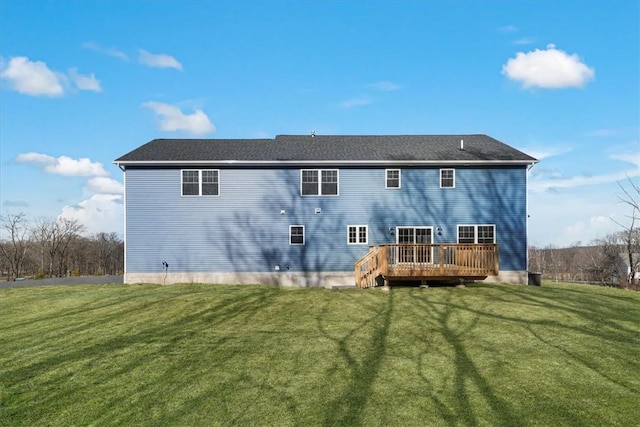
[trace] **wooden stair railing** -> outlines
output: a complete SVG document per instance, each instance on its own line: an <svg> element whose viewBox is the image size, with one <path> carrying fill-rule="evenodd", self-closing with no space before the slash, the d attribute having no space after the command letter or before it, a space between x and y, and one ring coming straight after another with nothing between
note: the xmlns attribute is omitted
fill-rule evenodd
<svg viewBox="0 0 640 427"><path fill-rule="evenodd" d="M385 275L388 269L388 264L387 247L383 245L381 246L370 246L369 252L355 263L356 286L360 288L365 288L374 287L378 285L381 277Z"/></svg>
<svg viewBox="0 0 640 427"><path fill-rule="evenodd" d="M387 279L421 279L468 278L483 278L489 275L499 275L498 244L384 244L369 247L369 252L355 263L356 285L361 288L375 287L384 284Z"/></svg>

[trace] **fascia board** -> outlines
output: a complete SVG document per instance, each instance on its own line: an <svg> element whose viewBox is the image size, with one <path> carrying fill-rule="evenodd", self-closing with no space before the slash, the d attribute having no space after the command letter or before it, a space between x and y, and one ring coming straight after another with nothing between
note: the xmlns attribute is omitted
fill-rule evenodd
<svg viewBox="0 0 640 427"><path fill-rule="evenodd" d="M161 166L216 165L257 166L298 166L321 165L351 166L355 165L360 166L422 166L460 166L505 165L521 165L526 166L538 163L538 160L450 160L443 161L429 160L400 160L396 161L382 160L360 160L346 161L342 160L338 161L333 160L277 161L272 161L206 160L191 160L189 161L114 161L113 163L119 166Z"/></svg>

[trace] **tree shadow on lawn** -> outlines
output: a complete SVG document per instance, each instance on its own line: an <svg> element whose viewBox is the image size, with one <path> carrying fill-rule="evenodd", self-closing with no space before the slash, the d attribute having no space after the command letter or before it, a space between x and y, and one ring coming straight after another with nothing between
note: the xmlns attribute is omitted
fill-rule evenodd
<svg viewBox="0 0 640 427"><path fill-rule="evenodd" d="M369 308L373 313L367 318L359 322L345 334L338 336L329 332L328 328L330 321L326 304L318 318L318 329L324 336L336 345L338 353L348 369L349 377L347 388L328 405L323 425L331 426L340 425L362 425L364 413L374 385L379 373L386 354L388 337L394 306L394 299L393 292L390 292L385 305L375 305ZM362 356L350 349L356 335L362 332L366 333L369 339Z"/></svg>
<svg viewBox="0 0 640 427"><path fill-rule="evenodd" d="M640 388L632 384L628 378L614 378L590 359L572 350L572 345L564 345L557 340L544 336L547 331L563 330L609 343L606 347L620 350L621 344L634 349L640 348L640 335L637 330L630 329L620 322L640 324L640 313L631 298L623 299L616 297L602 301L603 295L587 293L579 290L559 290L551 288L533 289L504 286L495 289L517 299L518 304L525 304L564 315L565 322L552 319L533 320L529 319L504 318L511 321L522 322L531 335L544 344L559 351L610 382L635 393L640 393ZM630 352L628 360L622 360L623 356L617 352L616 357L621 363L630 365L636 362L635 352ZM569 316L577 316L582 324L572 323ZM620 303L627 303L627 307L622 307ZM513 303L513 298L507 299ZM569 300L566 295L572 296Z"/></svg>
<svg viewBox="0 0 640 427"><path fill-rule="evenodd" d="M620 299L604 302L598 299L603 297L599 294L571 291L567 293L551 288L534 288L505 285L479 285L483 287L487 287L497 293L504 293L507 297L496 296L496 298L506 303L514 303L531 306L531 307L577 317L583 321L583 326L568 322L562 323L556 320L548 319L532 319L502 316L506 320L524 322L535 325L565 328L581 334L590 335L596 338L622 343L627 343L635 341L640 344L640 338L637 330L627 328L622 322L640 324L640 310L636 307L636 303L630 299L622 301L629 304L622 308ZM570 300L566 298L568 294L572 296Z"/></svg>
<svg viewBox="0 0 640 427"><path fill-rule="evenodd" d="M565 294L557 290L534 289L508 285L482 285L470 288L485 288L497 294L488 298L503 304L515 304L514 309L521 305L529 306L534 312L523 312L522 317L495 312L489 307L467 304L463 298L452 300L450 293L446 303L434 303L422 298L416 299L416 304L425 308L426 319L438 326L439 330L455 352L457 395L461 397L458 409L466 413L471 413L464 387L465 379L469 379L478 386L496 414L501 414L504 424L517 425L518 421L508 404L494 395L465 351L460 337L472 328L457 333L449 324L451 313L458 310L473 314L476 318L485 317L520 325L532 337L544 345L555 349L610 383L633 393L640 393L632 377L614 377L606 368L606 362L600 365L593 359L580 354L579 348L590 351L586 343L593 339L603 341L606 348L614 349L615 358L621 363L631 366L635 363L634 352L640 345L640 336L637 331L624 326L620 321L636 324L640 321L635 314L621 313L621 304L602 304L598 299L600 295L577 292L568 294L573 298L567 299ZM452 422L454 414L435 396L433 401L447 422ZM581 339L585 344L576 348L560 338L567 333L567 340ZM564 417L572 417L573 422L580 423L585 421L577 418L575 414L565 413ZM558 315L545 317L545 311ZM426 377L422 376L429 386L434 386ZM626 359L620 352L628 354ZM625 300L630 306L633 301ZM575 323L572 319L581 319Z"/></svg>
<svg viewBox="0 0 640 427"><path fill-rule="evenodd" d="M418 374L425 383L430 392L429 397L437 410L448 425L458 425L463 417L463 424L476 425L480 423L474 414L477 409L473 404L471 396L474 392L472 388L479 391L482 397L492 410L500 425L511 426L523 425L523 421L509 403L495 393L464 346L464 336L475 329L480 318L477 314L470 318L463 321L458 314L468 306L460 296L456 289L448 289L446 299L442 301L433 301L424 290L415 290L411 292L415 309L419 312L424 323L425 330L429 333L435 332L436 338L442 337L454 355L440 353L436 355L443 358L451 358L455 371L453 380L455 397L454 407L450 407L438 394L437 386L424 373L434 368L424 361L429 359L434 347L430 342L430 337L421 336L416 338L422 340L427 350L422 351L418 358ZM455 296L456 303L451 302Z"/></svg>
<svg viewBox="0 0 640 427"><path fill-rule="evenodd" d="M85 347L73 336L66 346L52 351L44 358L30 364L7 369L0 377L4 384L34 384L42 390L25 409L40 417L30 421L36 423L47 420L47 414L41 413L42 408L54 408L67 401L72 408L78 399L85 403L90 395L96 400L101 390L109 389L105 395L100 396L101 406L111 408L118 413L104 412L102 416L109 415L111 421L133 419L140 410L130 403L134 397L154 395L161 401L168 398L167 394L186 389L200 380L203 373L201 369L191 370L189 365L184 363L202 356L222 364L238 356L245 357L246 347L241 341L238 345L225 345L234 340L244 341L245 337L227 336L223 334L214 334L206 344L206 348L199 348L192 354L183 354L181 349L195 336L206 331L214 331L226 322L234 321L250 326L281 292L277 288L259 287L250 290L243 287L242 292L222 291L219 298L209 299L206 304L192 306L194 312L187 314L181 314L171 322L157 322L153 317L153 312L159 308L155 306L166 299L145 303L121 311L107 312L86 328L94 328L96 323L103 321L106 325L116 320L142 327L138 329L127 329L123 334L109 336L104 339L92 339L90 345ZM172 408L163 407L162 422L177 420L197 409L201 399L184 399L173 402ZM144 384L131 384L125 379L131 375L138 375L150 366L161 367L163 376L178 377L180 381L167 383L158 377L159 372L150 372ZM88 375L89 371L69 372L71 366L89 365L89 369L96 364L109 365L109 370L101 371L93 378L78 378ZM121 382L135 389L113 391L108 385ZM118 365L113 361L119 359L124 363ZM139 317L150 320L143 323ZM87 414L89 421L94 414ZM77 324L75 329L79 330L82 326Z"/></svg>

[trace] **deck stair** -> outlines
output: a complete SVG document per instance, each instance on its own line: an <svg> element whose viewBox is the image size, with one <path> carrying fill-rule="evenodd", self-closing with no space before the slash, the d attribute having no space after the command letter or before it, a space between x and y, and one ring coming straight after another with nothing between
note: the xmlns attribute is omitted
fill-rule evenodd
<svg viewBox="0 0 640 427"><path fill-rule="evenodd" d="M446 280L450 279L473 280L481 280L491 275L498 275L499 269L498 244L384 244L370 247L369 252L355 263L355 272L356 286L364 288L387 285L389 280Z"/></svg>

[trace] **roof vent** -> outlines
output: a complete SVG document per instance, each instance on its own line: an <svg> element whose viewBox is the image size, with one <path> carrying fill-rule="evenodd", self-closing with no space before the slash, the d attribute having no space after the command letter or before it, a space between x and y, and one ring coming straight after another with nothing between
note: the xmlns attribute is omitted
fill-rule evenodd
<svg viewBox="0 0 640 427"><path fill-rule="evenodd" d="M464 141L462 138L460 141L460 150L464 150Z"/></svg>
<svg viewBox="0 0 640 427"><path fill-rule="evenodd" d="M311 133L311 137L315 137L316 135L316 134L315 130L312 130Z"/></svg>

